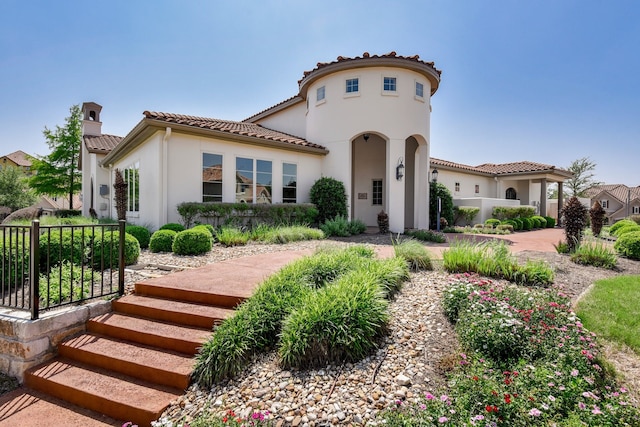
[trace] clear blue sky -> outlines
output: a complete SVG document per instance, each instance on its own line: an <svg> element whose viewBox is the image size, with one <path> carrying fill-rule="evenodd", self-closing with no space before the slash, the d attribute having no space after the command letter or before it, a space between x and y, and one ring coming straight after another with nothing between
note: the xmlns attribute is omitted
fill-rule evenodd
<svg viewBox="0 0 640 427"><path fill-rule="evenodd" d="M142 117L143 110L150 110L240 120L296 94L298 79L318 62L332 61L339 55L383 54L391 51L432 61L443 71L441 87L434 97L431 130L432 156L467 164L529 160L566 167L575 159L587 156L597 163L597 180L640 186L640 3L635 0L538 0L534 1L454 0L387 1L369 0L262 0L98 1L2 0L0 7L0 155L20 149L34 155L49 153L41 130L63 124L71 105L91 100L102 105L103 133L125 136Z"/></svg>

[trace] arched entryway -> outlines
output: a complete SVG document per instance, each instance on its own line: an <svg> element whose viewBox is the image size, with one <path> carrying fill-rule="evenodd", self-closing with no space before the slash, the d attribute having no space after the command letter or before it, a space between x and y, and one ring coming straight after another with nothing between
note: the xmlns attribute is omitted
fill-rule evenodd
<svg viewBox="0 0 640 427"><path fill-rule="evenodd" d="M352 140L352 187L350 204L352 218L362 220L368 226L377 226L377 214L382 210L387 210L388 197L387 192L388 185L387 181L388 177L386 170L386 147L387 141L383 136L373 133L363 133Z"/></svg>

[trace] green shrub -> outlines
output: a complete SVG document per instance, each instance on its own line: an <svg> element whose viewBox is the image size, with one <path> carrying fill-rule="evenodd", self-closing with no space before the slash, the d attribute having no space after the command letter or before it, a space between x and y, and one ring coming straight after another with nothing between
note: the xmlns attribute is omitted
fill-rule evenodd
<svg viewBox="0 0 640 427"><path fill-rule="evenodd" d="M246 245L249 240L251 236L249 232L244 231L236 227L229 226L225 226L220 228L216 234L218 241L222 244L226 246L241 246Z"/></svg>
<svg viewBox="0 0 640 427"><path fill-rule="evenodd" d="M633 225L637 225L635 222L629 219L625 219L618 221L609 227L609 233L612 235L616 235L617 230L625 226Z"/></svg>
<svg viewBox="0 0 640 427"><path fill-rule="evenodd" d="M347 229L350 235L358 235L363 233L367 230L367 226L366 225L362 220L358 219L353 219L355 220L351 220L348 224Z"/></svg>
<svg viewBox="0 0 640 427"><path fill-rule="evenodd" d="M173 252L178 255L199 255L210 251L212 247L212 237L209 231L203 227L196 227L177 233L173 241L172 248Z"/></svg>
<svg viewBox="0 0 640 427"><path fill-rule="evenodd" d="M328 219L320 225L320 229L324 232L325 236L329 237L333 236L340 237L347 237L351 235L349 231L349 222L344 216L338 216L333 219Z"/></svg>
<svg viewBox="0 0 640 427"><path fill-rule="evenodd" d="M96 269L118 268L119 231L107 231L103 233L96 234L92 248L92 252L90 256L91 265ZM140 246L137 239L132 235L125 233L124 261L125 265L131 265L136 263L140 254Z"/></svg>
<svg viewBox="0 0 640 427"><path fill-rule="evenodd" d="M212 238L215 238L216 234L214 227L210 224L199 224L191 228L206 229L210 234Z"/></svg>
<svg viewBox="0 0 640 427"><path fill-rule="evenodd" d="M406 240L394 245L395 256L402 258L407 262L409 269L413 271L426 270L432 270L433 267L429 253L424 246L424 245L415 240Z"/></svg>
<svg viewBox="0 0 640 427"><path fill-rule="evenodd" d="M532 218L523 217L525 218L521 218L523 225L522 229L526 231L532 230L534 222Z"/></svg>
<svg viewBox="0 0 640 427"><path fill-rule="evenodd" d="M614 233L610 233L613 235L617 237L619 237L623 235L624 234L631 232L640 231L640 225L634 224L630 225L625 225L617 228Z"/></svg>
<svg viewBox="0 0 640 427"><path fill-rule="evenodd" d="M442 232L440 233L430 230L410 230L405 232L405 235L412 237L419 240L438 243L446 243L447 241L446 236ZM453 231L448 227L447 232L459 232L453 228Z"/></svg>
<svg viewBox="0 0 640 427"><path fill-rule="evenodd" d="M476 207L466 206L458 206L454 207L454 211L456 218L455 222L457 222L458 218L462 218L467 226L472 223L474 219L480 211L480 208Z"/></svg>
<svg viewBox="0 0 640 427"><path fill-rule="evenodd" d="M356 362L369 354L376 348L377 341L381 336L388 320L387 302L383 296L377 275L364 269L345 274L335 283L305 297L302 301L283 322L279 351L281 363L286 368L320 367L332 363Z"/></svg>
<svg viewBox="0 0 640 427"><path fill-rule="evenodd" d="M84 267L80 265L72 264L65 260L61 264L51 268L49 275L50 279L48 282L46 274L41 274L39 281L39 295L42 308L66 302L78 301L84 298L88 298L91 294L92 279L100 282L101 272L94 272L88 267Z"/></svg>
<svg viewBox="0 0 640 427"><path fill-rule="evenodd" d="M317 221L322 225L326 220L335 218L339 216L343 217L347 217L347 199L345 187L342 182L330 177L322 177L314 183L310 190L310 200L316 207L318 211Z"/></svg>
<svg viewBox="0 0 640 427"><path fill-rule="evenodd" d="M135 237L138 241L141 249L145 249L149 247L149 245L151 234L147 228L142 226L133 225L129 225L125 227L125 232Z"/></svg>
<svg viewBox="0 0 640 427"><path fill-rule="evenodd" d="M460 312L465 309L469 301L469 296L476 288L473 283L479 279L473 276L461 276L456 280L447 286L443 294L442 304L444 313L448 320L453 324L457 323Z"/></svg>
<svg viewBox="0 0 640 427"><path fill-rule="evenodd" d="M40 266L42 270L48 268L58 265L63 261L67 261L77 265L84 263L87 254L90 248L91 240L93 236L93 231L77 229L47 228L43 228L45 232L41 235L39 248L40 254ZM96 235L102 234L100 229L95 230Z"/></svg>
<svg viewBox="0 0 640 427"><path fill-rule="evenodd" d="M524 224L522 218L515 218L511 219L515 224L515 229L518 231L520 231L524 229Z"/></svg>
<svg viewBox="0 0 640 427"><path fill-rule="evenodd" d="M537 215L535 216L532 217L532 218L537 221L536 228L546 228L547 226L547 221L546 217L545 217Z"/></svg>
<svg viewBox="0 0 640 427"><path fill-rule="evenodd" d="M562 254L568 254L570 251L570 249L566 241L560 241L556 244L554 244L554 248L555 248L557 253Z"/></svg>
<svg viewBox="0 0 640 427"><path fill-rule="evenodd" d="M512 224L508 224L504 223L506 224L499 224L496 228L496 230L502 231L506 231L510 233L513 233L514 231L514 227Z"/></svg>
<svg viewBox="0 0 640 427"><path fill-rule="evenodd" d="M494 228L500 224L502 222L499 220L494 218L490 218L486 220L485 220L484 224L487 226L492 226L490 227Z"/></svg>
<svg viewBox="0 0 640 427"><path fill-rule="evenodd" d="M176 223L168 223L160 227L160 230L172 230L176 232L177 233L185 230L185 228L183 225Z"/></svg>
<svg viewBox="0 0 640 427"><path fill-rule="evenodd" d="M479 224L474 224L473 228L476 229L483 229L485 228L484 224L483 224L477 223ZM492 228L491 226L490 228Z"/></svg>
<svg viewBox="0 0 640 427"><path fill-rule="evenodd" d="M591 243L585 243L579 246L571 255L571 260L576 263L609 269L615 269L617 264L617 258L614 250L605 244L597 241L595 244Z"/></svg>
<svg viewBox="0 0 640 427"><path fill-rule="evenodd" d="M631 259L640 260L640 231L632 231L624 234L617 239L614 245L614 249L620 254L626 257Z"/></svg>
<svg viewBox="0 0 640 427"><path fill-rule="evenodd" d="M518 218L531 217L535 215L535 208L531 206L495 206L492 211L492 217L501 220Z"/></svg>
<svg viewBox="0 0 640 427"><path fill-rule="evenodd" d="M258 241L274 244L283 244L291 242L307 240L317 240L324 239L325 236L322 230L317 229L306 226L299 225L297 226L262 227L252 230L251 238Z"/></svg>
<svg viewBox="0 0 640 427"><path fill-rule="evenodd" d="M149 247L150 251L154 253L163 252L172 252L173 241L177 233L176 231L167 229L162 230L162 229L153 233L151 237Z"/></svg>
<svg viewBox="0 0 640 427"><path fill-rule="evenodd" d="M448 225L454 225L454 213L453 198L448 188L443 184L431 181L430 183L429 204L429 227L434 230L438 228L437 225L439 221L442 229ZM438 198L440 199L441 205L440 218L437 218L438 206ZM447 224L443 224L442 219L443 217L446 223Z"/></svg>
<svg viewBox="0 0 640 427"><path fill-rule="evenodd" d="M29 236L14 230L5 229L0 231L0 279L5 289L10 288L15 288L22 285L29 275L30 249ZM21 250L24 244L25 250Z"/></svg>
<svg viewBox="0 0 640 427"><path fill-rule="evenodd" d="M545 215L546 224L546 228L554 228L556 224L556 219L552 217L546 216Z"/></svg>

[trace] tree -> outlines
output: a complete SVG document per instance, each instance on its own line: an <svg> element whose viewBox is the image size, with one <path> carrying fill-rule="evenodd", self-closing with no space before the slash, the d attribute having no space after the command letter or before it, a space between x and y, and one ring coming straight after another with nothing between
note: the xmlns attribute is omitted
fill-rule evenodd
<svg viewBox="0 0 640 427"><path fill-rule="evenodd" d="M567 191L566 194L571 197L573 196L578 197L584 197L586 190L594 186L602 184L601 182L595 181L594 178L595 174L593 172L597 165L587 157L583 157L572 162L568 169L569 171L573 173L573 177L567 180L564 185Z"/></svg>
<svg viewBox="0 0 640 427"><path fill-rule="evenodd" d="M430 184L429 203L430 229L437 229L437 217L438 197L441 201L440 219L444 218L449 226L454 224L454 218L453 199L451 194L445 185L432 181Z"/></svg>
<svg viewBox="0 0 640 427"><path fill-rule="evenodd" d="M8 207L12 210L17 210L35 204L36 198L33 192L28 186L26 176L16 167L6 166L0 169L0 206L4 206Z"/></svg>
<svg viewBox="0 0 640 427"><path fill-rule="evenodd" d="M81 127L82 119L80 105L75 105L70 108L70 116L66 118L64 127L56 126L55 132L45 127L43 133L52 152L45 156L39 156L32 161L32 169L35 173L29 180L29 184L36 193L58 196L68 195L70 204L68 208L73 209L73 195L81 191L81 175L78 169L77 161L81 146L82 131Z"/></svg>
<svg viewBox="0 0 640 427"><path fill-rule="evenodd" d="M348 209L346 192L343 182L330 177L322 177L315 182L311 188L310 193L311 202L316 205L318 212L317 221L322 225L327 219L332 220L339 216L346 217L348 213Z"/></svg>

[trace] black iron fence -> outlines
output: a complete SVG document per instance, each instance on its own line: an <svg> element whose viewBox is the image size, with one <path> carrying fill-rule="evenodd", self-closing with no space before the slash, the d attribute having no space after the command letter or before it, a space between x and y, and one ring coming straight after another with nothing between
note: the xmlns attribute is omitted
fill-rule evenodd
<svg viewBox="0 0 640 427"><path fill-rule="evenodd" d="M0 306L22 310L29 310L33 319L38 319L40 311L77 303L91 299L124 293L124 255L125 221L120 221L116 224L66 225L41 226L39 220L35 220L29 225L0 225Z"/></svg>

